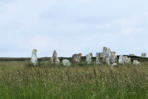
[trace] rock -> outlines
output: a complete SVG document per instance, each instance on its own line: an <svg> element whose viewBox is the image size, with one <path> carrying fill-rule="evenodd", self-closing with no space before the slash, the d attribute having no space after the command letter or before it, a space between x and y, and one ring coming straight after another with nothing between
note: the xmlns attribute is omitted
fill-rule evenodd
<svg viewBox="0 0 148 99"><path fill-rule="evenodd" d="M114 63L110 66L117 66L117 63Z"/></svg>
<svg viewBox="0 0 148 99"><path fill-rule="evenodd" d="M133 64L135 65L139 65L141 63L137 60L133 60Z"/></svg>
<svg viewBox="0 0 148 99"><path fill-rule="evenodd" d="M33 64L35 66L39 65L38 64L37 51L37 49L33 49L31 59L31 64Z"/></svg>
<svg viewBox="0 0 148 99"><path fill-rule="evenodd" d="M82 54L80 53L78 54L76 54L72 55L72 62L75 64L79 64L81 61Z"/></svg>
<svg viewBox="0 0 148 99"><path fill-rule="evenodd" d="M110 58L108 56L105 61L105 62L107 65L111 65Z"/></svg>
<svg viewBox="0 0 148 99"><path fill-rule="evenodd" d="M101 64L101 57L103 57L103 54L101 53L96 53L96 64L99 65Z"/></svg>
<svg viewBox="0 0 148 99"><path fill-rule="evenodd" d="M146 53L142 53L141 56L141 57L146 58L147 56L147 54Z"/></svg>
<svg viewBox="0 0 148 99"><path fill-rule="evenodd" d="M129 58L126 56L125 55L124 63L126 64L130 64L131 62L131 58Z"/></svg>
<svg viewBox="0 0 148 99"><path fill-rule="evenodd" d="M116 52L111 52L110 61L111 65L112 64L116 63L117 59Z"/></svg>
<svg viewBox="0 0 148 99"><path fill-rule="evenodd" d="M129 58L126 56L120 55L118 61L119 64L130 64L131 62L131 58Z"/></svg>
<svg viewBox="0 0 148 99"><path fill-rule="evenodd" d="M91 64L92 62L92 57L93 57L92 53L88 53L90 54L86 55L86 62L87 64Z"/></svg>
<svg viewBox="0 0 148 99"><path fill-rule="evenodd" d="M51 58L51 62L52 64L56 64L60 63L60 61L57 54L56 50L54 50L53 55Z"/></svg>
<svg viewBox="0 0 148 99"><path fill-rule="evenodd" d="M124 64L124 59L122 55L120 55L118 61L119 64Z"/></svg>
<svg viewBox="0 0 148 99"><path fill-rule="evenodd" d="M112 49L105 47L103 47L103 56L102 54L103 58L103 62L108 65L112 65L112 64L116 63L117 59L116 52L110 50Z"/></svg>
<svg viewBox="0 0 148 99"><path fill-rule="evenodd" d="M71 66L71 64L69 60L65 59L63 59L62 62L63 65L66 66Z"/></svg>

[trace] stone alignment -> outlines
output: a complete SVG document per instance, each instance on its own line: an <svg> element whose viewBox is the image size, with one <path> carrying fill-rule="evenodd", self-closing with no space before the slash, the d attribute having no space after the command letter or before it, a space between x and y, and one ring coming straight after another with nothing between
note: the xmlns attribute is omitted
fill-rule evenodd
<svg viewBox="0 0 148 99"><path fill-rule="evenodd" d="M98 65L102 64L106 64L110 66L115 66L118 64L116 63L121 64L131 64L131 63L135 65L137 65L141 63L138 60L141 60L141 61L146 60L146 55L147 55L146 53L142 53L141 56L142 57L134 56L133 54L132 54L128 56L126 55L119 55L119 58L117 57L116 52L110 50L112 49L105 47L103 47L103 51L98 53L96 53L96 64ZM70 66L72 61L73 64L77 64L81 63L81 58L84 59L84 56L83 58L81 53L78 54L73 54L72 57L71 62L67 59L63 59L62 62L63 65L66 66ZM38 64L37 51L37 49L33 49L32 51L32 55L30 61L30 63L34 65L35 66L39 65ZM51 58L51 62L52 64L56 64L60 63L60 61L58 57L58 55L55 49L53 52L53 54ZM92 59L94 59L92 53L90 53L86 55L85 63L86 62L88 64L92 64ZM137 60L133 60L135 59L139 59ZM142 58L144 59L142 60L141 58ZM62 56L61 59L63 58Z"/></svg>

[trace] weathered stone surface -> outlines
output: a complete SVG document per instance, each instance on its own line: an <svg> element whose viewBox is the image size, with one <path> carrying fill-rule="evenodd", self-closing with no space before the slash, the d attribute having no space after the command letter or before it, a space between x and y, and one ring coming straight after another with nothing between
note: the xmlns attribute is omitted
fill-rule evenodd
<svg viewBox="0 0 148 99"><path fill-rule="evenodd" d="M53 56L51 58L51 62L52 64L56 64L60 63L60 61L58 57L58 55L55 49L53 52Z"/></svg>
<svg viewBox="0 0 148 99"><path fill-rule="evenodd" d="M121 64L130 64L131 62L131 58L129 58L126 56L120 55L119 58L118 63Z"/></svg>
<svg viewBox="0 0 148 99"><path fill-rule="evenodd" d="M99 65L101 64L101 57L103 57L103 54L101 53L96 53L96 64Z"/></svg>
<svg viewBox="0 0 148 99"><path fill-rule="evenodd" d="M139 65L141 63L137 60L133 60L133 64L135 65Z"/></svg>
<svg viewBox="0 0 148 99"><path fill-rule="evenodd" d="M147 57L147 54L146 53L142 53L141 56L141 57L145 57L143 58Z"/></svg>
<svg viewBox="0 0 148 99"><path fill-rule="evenodd" d="M31 59L31 64L34 64L32 65L37 66L38 62L37 53L37 49L33 49Z"/></svg>
<svg viewBox="0 0 148 99"><path fill-rule="evenodd" d="M91 64L92 63L92 59L93 55L92 53L88 53L90 54L86 55L86 62L87 64Z"/></svg>
<svg viewBox="0 0 148 99"><path fill-rule="evenodd" d="M111 64L112 64L116 63L117 59L116 52L111 52L110 60Z"/></svg>
<svg viewBox="0 0 148 99"><path fill-rule="evenodd" d="M131 58L129 58L126 56L125 55L124 62L126 64L130 64L131 62Z"/></svg>
<svg viewBox="0 0 148 99"><path fill-rule="evenodd" d="M105 47L103 47L103 62L106 63L107 62L106 59L107 58L111 56L111 50L109 48Z"/></svg>
<svg viewBox="0 0 148 99"><path fill-rule="evenodd" d="M107 57L105 61L105 62L107 65L111 65L111 62L109 57Z"/></svg>
<svg viewBox="0 0 148 99"><path fill-rule="evenodd" d="M108 65L110 65L116 63L117 57L115 52L111 51L111 49L106 47L103 47L103 53L102 51L103 55L102 54L103 58L102 58L104 63Z"/></svg>
<svg viewBox="0 0 148 99"><path fill-rule="evenodd" d="M71 66L71 62L69 60L65 59L63 59L62 62L63 65L66 66Z"/></svg>
<svg viewBox="0 0 148 99"><path fill-rule="evenodd" d="M117 66L117 63L114 63L110 66Z"/></svg>
<svg viewBox="0 0 148 99"><path fill-rule="evenodd" d="M82 54L80 53L78 54L76 54L72 55L72 61L75 65L75 62L77 64L81 62L81 60Z"/></svg>
<svg viewBox="0 0 148 99"><path fill-rule="evenodd" d="M122 55L120 55L118 61L119 64L124 64L124 59Z"/></svg>

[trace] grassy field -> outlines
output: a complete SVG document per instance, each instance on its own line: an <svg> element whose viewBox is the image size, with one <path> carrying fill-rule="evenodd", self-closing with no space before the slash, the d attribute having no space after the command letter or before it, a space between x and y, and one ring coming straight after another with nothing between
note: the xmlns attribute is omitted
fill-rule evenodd
<svg viewBox="0 0 148 99"><path fill-rule="evenodd" d="M113 68L106 66L93 66L95 65L90 66L84 65L80 66L64 67L60 66L62 65L56 66L54 66L48 65L48 62L41 63L40 67L28 67L28 62L0 62L0 99L148 99L148 63L144 63L140 65L136 66L133 65L119 66Z"/></svg>

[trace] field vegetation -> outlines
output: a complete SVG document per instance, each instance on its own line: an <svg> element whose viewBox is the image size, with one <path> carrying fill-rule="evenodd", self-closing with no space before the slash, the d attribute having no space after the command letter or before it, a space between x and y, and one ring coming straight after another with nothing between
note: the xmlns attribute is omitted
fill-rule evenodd
<svg viewBox="0 0 148 99"><path fill-rule="evenodd" d="M47 62L41 62L39 67L31 67L29 66L27 61L21 62L14 61L12 62L7 61L9 62L2 61L4 62L0 62L0 99L148 99L148 63L143 63L140 65L134 66L136 65L125 65L127 66L120 65L116 67L111 67L103 65L102 66L88 65L84 64L71 66L72 67L64 67L61 65L52 65Z"/></svg>

